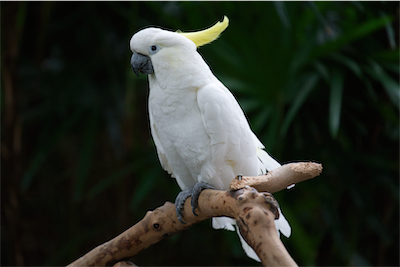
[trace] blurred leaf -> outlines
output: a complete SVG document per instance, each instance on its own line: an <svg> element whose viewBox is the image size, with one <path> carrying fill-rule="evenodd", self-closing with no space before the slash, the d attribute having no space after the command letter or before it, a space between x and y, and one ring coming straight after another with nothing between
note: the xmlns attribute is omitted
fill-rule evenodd
<svg viewBox="0 0 400 267"><path fill-rule="evenodd" d="M327 54L331 52L336 51L342 47L351 43L383 27L392 21L392 16L384 16L386 17L375 18L355 27L338 38L319 47L314 50L312 54L312 58L317 58Z"/></svg>
<svg viewBox="0 0 400 267"><path fill-rule="evenodd" d="M291 24L289 16L287 12L286 5L284 1L275 1L273 2L276 10L278 14L280 19L281 19L281 23L287 28L290 28L291 26Z"/></svg>
<svg viewBox="0 0 400 267"><path fill-rule="evenodd" d="M301 107L307 98L307 97L310 93L315 87L320 77L316 74L311 74L304 77L304 82L302 86L298 91L296 96L289 109L286 115L282 125L281 132L282 135L285 135L292 122L296 115L298 111Z"/></svg>
<svg viewBox="0 0 400 267"><path fill-rule="evenodd" d="M329 72L326 66L319 61L317 60L313 63L316 69L323 79L327 82L330 82L328 81L330 76L329 77Z"/></svg>
<svg viewBox="0 0 400 267"><path fill-rule="evenodd" d="M395 35L394 31L393 26L391 23L387 23L386 26L385 26L388 39L388 43L390 44L390 47L393 51L396 47L396 44ZM381 16L384 17L388 17L389 15L382 11L380 11Z"/></svg>
<svg viewBox="0 0 400 267"><path fill-rule="evenodd" d="M389 50L384 50L378 51L372 54L370 56L376 60L390 61L394 63L399 60L400 52L400 47L395 48L397 49ZM399 65L397 64L396 64L397 66Z"/></svg>
<svg viewBox="0 0 400 267"><path fill-rule="evenodd" d="M336 139L339 128L340 122L340 117L342 105L343 85L344 79L343 75L337 72L336 72L332 74L332 79L330 95L329 123L330 132L332 137Z"/></svg>
<svg viewBox="0 0 400 267"><path fill-rule="evenodd" d="M272 107L266 107L259 110L252 120L251 126L255 132L259 132L264 127L266 122L270 117L272 109Z"/></svg>
<svg viewBox="0 0 400 267"><path fill-rule="evenodd" d="M393 104L400 110L400 88L399 83L392 78L385 72L381 66L374 61L370 59L370 68L367 68L367 71L371 76L382 84L388 95Z"/></svg>
<svg viewBox="0 0 400 267"><path fill-rule="evenodd" d="M341 54L337 53L332 53L331 58L341 63L346 66L350 70L359 78L361 78L362 74L362 72L361 68L358 63L354 60Z"/></svg>

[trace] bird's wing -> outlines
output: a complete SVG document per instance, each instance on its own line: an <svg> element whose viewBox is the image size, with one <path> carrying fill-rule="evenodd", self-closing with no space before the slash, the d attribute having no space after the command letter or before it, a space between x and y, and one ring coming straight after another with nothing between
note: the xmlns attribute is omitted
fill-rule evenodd
<svg viewBox="0 0 400 267"><path fill-rule="evenodd" d="M258 175L258 165L256 153L256 145L253 138L253 134L241 108L232 94L222 84L212 83L200 88L197 92L197 101L205 129L210 138L211 144L211 160L209 161L215 170L218 177L211 177L211 179L218 178L211 181L206 181L221 189L228 189L229 182L238 174L249 175Z"/></svg>
<svg viewBox="0 0 400 267"><path fill-rule="evenodd" d="M230 182L236 175L240 174L254 176L261 174L279 167L281 165L265 151L262 144L251 130L242 110L234 97L225 87L221 87L215 84L210 84L198 90L197 96L197 100L203 121L204 126L211 140L212 156L211 164L218 174L218 181L209 181L214 187L218 183L222 184L219 189L227 189ZM290 226L281 211L281 215L279 219L275 221L277 229L283 233L287 238L290 234ZM218 219L213 224L214 228L223 228L228 229L232 228L232 223ZM233 168L227 168L230 164ZM236 171L241 173L234 173Z"/></svg>
<svg viewBox="0 0 400 267"><path fill-rule="evenodd" d="M164 170L166 170L173 178L174 176L172 169L169 164L159 137L155 126L154 124L151 109L152 111L151 104L150 102L149 104L149 116L151 133L153 138L154 144L155 142L157 152L159 159L160 162Z"/></svg>
<svg viewBox="0 0 400 267"><path fill-rule="evenodd" d="M267 172L277 168L281 166L271 155L269 155L264 146L259 140L253 132L253 138L255 141L257 148L257 154L259 166L258 170L259 168L258 175L262 175L267 173Z"/></svg>

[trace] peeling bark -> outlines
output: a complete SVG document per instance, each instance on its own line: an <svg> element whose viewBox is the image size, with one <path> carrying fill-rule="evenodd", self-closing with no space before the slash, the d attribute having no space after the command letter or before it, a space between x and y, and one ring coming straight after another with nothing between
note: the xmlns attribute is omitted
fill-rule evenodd
<svg viewBox="0 0 400 267"><path fill-rule="evenodd" d="M199 195L199 208L195 210L198 216L193 215L191 204L191 198L187 199L184 206L184 219L186 224L180 223L177 218L174 203L167 202L162 206L152 211L147 212L144 218L133 226L113 239L97 247L67 266L104 266L114 264L121 260L130 258L166 237L176 234L207 218L223 216L227 216L236 219L240 231L243 237L255 251L261 260L264 266L297 266L283 245L276 231L274 221L278 216L277 203L271 194L265 192L259 193L255 188L273 192L281 190L292 184L312 178L320 173L322 169L321 164L309 163L292 163L283 166L263 176L251 177L244 176L240 182L236 177L230 186L234 188L242 188L235 191L205 190Z"/></svg>

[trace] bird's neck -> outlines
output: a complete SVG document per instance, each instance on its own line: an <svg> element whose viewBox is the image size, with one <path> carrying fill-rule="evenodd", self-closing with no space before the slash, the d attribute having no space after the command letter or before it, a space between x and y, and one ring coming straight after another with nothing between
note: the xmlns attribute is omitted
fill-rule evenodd
<svg viewBox="0 0 400 267"><path fill-rule="evenodd" d="M200 88L206 85L216 79L212 73L209 67L200 55L197 52L196 55L189 60L183 61L178 59L168 62L168 64L155 66L155 72L149 76L150 87L154 84L156 84L162 89L166 90L170 89L175 90L184 90L189 87L195 87Z"/></svg>

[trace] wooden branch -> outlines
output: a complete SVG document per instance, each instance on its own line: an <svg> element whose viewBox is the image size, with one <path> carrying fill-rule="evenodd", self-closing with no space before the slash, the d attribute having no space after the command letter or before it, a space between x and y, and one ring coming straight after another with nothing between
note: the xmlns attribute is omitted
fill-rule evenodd
<svg viewBox="0 0 400 267"><path fill-rule="evenodd" d="M239 181L239 177L236 177L230 184L230 190L237 190L249 186L256 188L259 192L267 192L274 193L282 190L286 188L291 185L313 178L319 175L322 171L322 165L317 163L309 162L300 162L296 163L291 163L283 165L281 167L269 172L265 175L257 176L241 176Z"/></svg>
<svg viewBox="0 0 400 267"><path fill-rule="evenodd" d="M264 266L298 266L288 253L277 234L274 222L277 214L277 204L270 193L259 193L256 189L248 187L250 181L256 182L255 186L266 191L270 188L275 191L278 187L284 189L288 185L309 179L320 173L315 167L303 168L311 163L291 163L274 170L274 174L255 177L244 177L235 185L246 187L236 191L204 190L199 196L199 207L196 211L198 217L193 214L189 197L184 206L184 219L187 224L182 224L178 221L174 204L169 202L153 211L149 211L142 220L115 238L97 247L68 266L104 266L113 264L121 260L130 258L166 237L176 234L207 218L223 216L235 218L242 236L255 251L261 260ZM284 182L280 181L279 175L282 175ZM294 176L291 180L290 175Z"/></svg>

